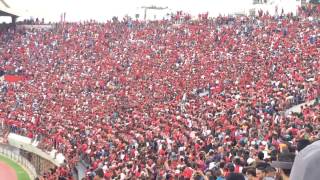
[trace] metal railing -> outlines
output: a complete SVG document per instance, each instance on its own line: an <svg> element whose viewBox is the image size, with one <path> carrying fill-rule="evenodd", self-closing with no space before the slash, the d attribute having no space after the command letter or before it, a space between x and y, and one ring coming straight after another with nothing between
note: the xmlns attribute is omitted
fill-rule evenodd
<svg viewBox="0 0 320 180"><path fill-rule="evenodd" d="M8 158L22 166L23 166L31 177L29 178L34 179L37 177L37 175L36 171L34 167L26 158L22 157L19 153L19 149L18 149L14 147L9 146L5 144L0 144L0 155L4 155L3 156Z"/></svg>

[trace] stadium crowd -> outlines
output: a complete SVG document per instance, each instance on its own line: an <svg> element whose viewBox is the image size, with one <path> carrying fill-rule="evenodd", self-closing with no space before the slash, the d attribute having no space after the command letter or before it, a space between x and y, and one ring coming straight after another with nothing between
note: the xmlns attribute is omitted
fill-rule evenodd
<svg viewBox="0 0 320 180"><path fill-rule="evenodd" d="M88 179L95 179L210 179L216 180L245 177L250 180L282 178L289 177L288 169L278 172L272 162L278 160L283 156L292 162L297 148L320 138L319 104L302 107L301 113L284 113L289 107L315 99L320 96L320 40L319 19L309 17L319 17L319 12L304 10L300 18L292 15L270 16L262 13L257 17L218 17L211 20L204 16L199 20L167 20L148 22L114 20L103 24L92 21L80 23L66 23L59 29L10 31L0 34L1 41L0 62L3 72L25 77L16 82L2 82L0 88L0 116L9 132L17 133L40 141L39 147L46 151L56 149L66 156L66 165L40 177L45 179L72 178L71 171L77 162L81 161L88 166Z"/></svg>

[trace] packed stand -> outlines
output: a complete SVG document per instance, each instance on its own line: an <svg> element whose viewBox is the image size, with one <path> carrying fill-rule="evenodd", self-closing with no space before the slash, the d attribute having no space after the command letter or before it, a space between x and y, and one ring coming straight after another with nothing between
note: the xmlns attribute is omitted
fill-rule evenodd
<svg viewBox="0 0 320 180"><path fill-rule="evenodd" d="M319 105L303 107L302 113L285 116L284 111L295 105L317 98L320 93L320 59L319 20L287 15L276 17L262 15L258 17L219 17L214 19L188 20L178 23L174 20L166 20L150 22L128 21L112 21L102 24L93 21L82 23L68 23L59 29L49 30L24 30L17 32L1 33L1 67L3 72L24 76L25 80L12 83L1 82L0 116L8 130L40 141L39 147L46 151L56 149L66 156L67 165L63 168L45 175L46 179L54 179L58 177L71 178L70 170L80 161L88 165L88 178L101 176L107 179L185 179L205 177L209 179L221 179L246 175L252 179L276 176L275 167L271 162L276 160L280 152L285 154L284 159L292 159L292 155L300 139L315 140L319 138Z"/></svg>

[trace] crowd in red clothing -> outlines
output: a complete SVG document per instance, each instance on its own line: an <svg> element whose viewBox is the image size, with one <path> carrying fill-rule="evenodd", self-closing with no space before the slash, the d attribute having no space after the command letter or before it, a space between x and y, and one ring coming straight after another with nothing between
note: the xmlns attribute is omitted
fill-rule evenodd
<svg viewBox="0 0 320 180"><path fill-rule="evenodd" d="M0 66L4 72L25 77L23 81L1 83L0 110L0 117L11 132L21 134L40 141L39 147L48 150L56 149L65 155L70 169L81 159L88 164L88 175L101 173L107 179L118 177L122 179L146 179L176 177L190 178L196 173L206 174L210 178L226 177L230 171L230 164L235 167L234 171L239 172L249 164L248 159L255 160L260 152L267 150L279 150L281 144L289 142L294 146L299 138L319 139L319 106L305 107L300 116L291 114L286 117L283 112L294 105L317 98L320 93L320 39L319 20L288 15L276 17L262 15L258 17L218 17L214 19L189 20L185 21L166 20L149 22L129 21L111 21L102 24L91 21L83 23L66 23L63 28L44 30L9 31L1 34ZM215 172L210 171L215 167L222 168Z"/></svg>

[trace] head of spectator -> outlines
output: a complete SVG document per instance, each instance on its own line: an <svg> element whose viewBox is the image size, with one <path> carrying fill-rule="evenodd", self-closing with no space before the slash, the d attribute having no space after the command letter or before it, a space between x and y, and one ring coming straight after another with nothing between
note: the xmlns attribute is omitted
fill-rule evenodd
<svg viewBox="0 0 320 180"><path fill-rule="evenodd" d="M310 140L306 139L300 139L302 140L298 140L297 145L297 151L299 152L309 145L311 144Z"/></svg>
<svg viewBox="0 0 320 180"><path fill-rule="evenodd" d="M267 170L270 165L268 163L264 162L260 162L256 164L256 173L257 177L259 180L263 180L266 176L266 174Z"/></svg>
<svg viewBox="0 0 320 180"><path fill-rule="evenodd" d="M258 160L263 161L265 156L265 154L261 151L259 151L258 154Z"/></svg>
<svg viewBox="0 0 320 180"><path fill-rule="evenodd" d="M206 178L206 177L203 173L202 171L195 171L192 175L191 180L205 180Z"/></svg>
<svg viewBox="0 0 320 180"><path fill-rule="evenodd" d="M230 173L226 178L226 180L245 180L245 178L243 174L241 173Z"/></svg>
<svg viewBox="0 0 320 180"><path fill-rule="evenodd" d="M264 171L265 171L265 178L264 176L263 180L275 180L276 176L276 169L273 167L269 165L268 165Z"/></svg>
<svg viewBox="0 0 320 180"><path fill-rule="evenodd" d="M256 180L257 176L256 175L256 169L253 167L246 167L245 169L244 167L243 174L245 174L247 178L247 180Z"/></svg>

